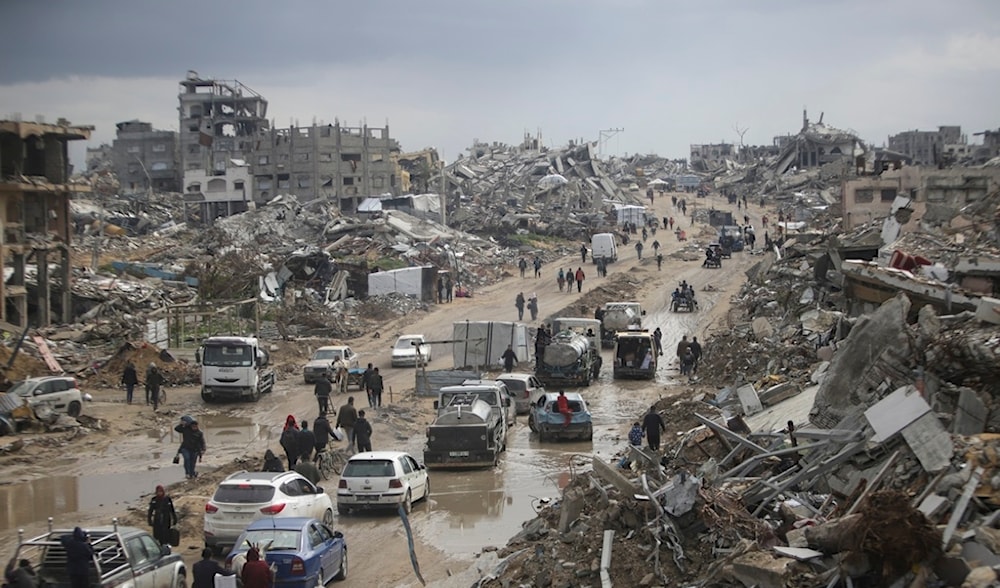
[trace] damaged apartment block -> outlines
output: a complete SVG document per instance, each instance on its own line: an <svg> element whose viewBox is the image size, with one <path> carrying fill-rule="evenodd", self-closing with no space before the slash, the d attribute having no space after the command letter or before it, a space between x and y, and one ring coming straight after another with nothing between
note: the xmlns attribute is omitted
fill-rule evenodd
<svg viewBox="0 0 1000 588"><path fill-rule="evenodd" d="M70 239L71 235L70 200L74 192L90 192L88 184L69 184L70 168L68 156L68 141L89 139L93 126L73 126L61 119L57 124L32 123L17 121L0 121L0 247L4 265L5 279L0 281L0 328L19 332L29 325L48 326L56 314L58 322L69 322L71 318L71 291L67 285L71 283ZM34 284L29 284L30 270L34 270Z"/></svg>
<svg viewBox="0 0 1000 588"><path fill-rule="evenodd" d="M337 202L341 212L347 214L357 213L360 202L372 194L400 195L398 160L400 144L389 136L389 128L344 127L338 121L334 124L274 129L261 133L252 162L255 186L255 202L266 202L278 195L291 193L296 195L301 202L308 202L320 198Z"/></svg>
<svg viewBox="0 0 1000 588"><path fill-rule="evenodd" d="M253 154L258 133L269 128L266 116L267 102L262 96L238 81L229 81L200 78L197 72L189 71L185 80L181 81L181 91L179 95L180 141L186 220L208 224L216 219L248 210L252 195L250 170L247 162Z"/></svg>

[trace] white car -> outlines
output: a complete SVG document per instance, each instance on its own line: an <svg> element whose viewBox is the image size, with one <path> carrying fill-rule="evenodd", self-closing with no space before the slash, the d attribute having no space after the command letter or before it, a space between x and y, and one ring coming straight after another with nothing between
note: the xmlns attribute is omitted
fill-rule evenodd
<svg viewBox="0 0 1000 588"><path fill-rule="evenodd" d="M318 348L303 368L303 379L306 384L313 383L322 377L332 377L333 364L342 358L346 360L349 368L359 368L359 362L358 356L348 345L331 345Z"/></svg>
<svg viewBox="0 0 1000 588"><path fill-rule="evenodd" d="M504 383L507 387L509 394L513 398L517 414L525 414L529 413L531 405L542 395L546 392L544 386L534 375L523 373L504 373L497 376L496 380Z"/></svg>
<svg viewBox="0 0 1000 588"><path fill-rule="evenodd" d="M236 540L251 522L266 516L285 517L308 517L317 519L331 527L334 517L332 500L321 487L316 486L296 472L242 472L233 473L221 482L210 501L205 505L204 526L205 545L220 551L222 547L234 545Z"/></svg>
<svg viewBox="0 0 1000 588"><path fill-rule="evenodd" d="M421 364L426 365L431 361L432 357L431 346L427 344L424 335L416 334L411 335L403 335L398 338L393 346L391 356L391 364L393 367L408 366L413 366L417 365L418 353L421 358Z"/></svg>
<svg viewBox="0 0 1000 588"><path fill-rule="evenodd" d="M77 386L75 379L70 376L46 376L26 379L15 384L8 390L7 394L19 396L35 409L43 407L48 408L57 413L62 413L76 418L82 414L83 395Z"/></svg>
<svg viewBox="0 0 1000 588"><path fill-rule="evenodd" d="M355 454L347 461L340 478L337 494L337 506L339 514L347 514L354 510L381 508L395 508L402 503L406 513L410 512L414 501L428 498L430 493L430 485L428 473L425 466L406 453L394 451L380 451Z"/></svg>

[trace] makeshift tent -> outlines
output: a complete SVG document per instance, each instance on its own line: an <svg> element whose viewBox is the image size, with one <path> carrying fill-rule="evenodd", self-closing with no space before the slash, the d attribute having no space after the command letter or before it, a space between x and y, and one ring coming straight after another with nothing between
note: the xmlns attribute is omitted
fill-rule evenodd
<svg viewBox="0 0 1000 588"><path fill-rule="evenodd" d="M475 368L498 367L502 366L501 356L505 352L508 345L512 346L519 364L525 364L522 368L523 372L531 358L530 339L527 325L515 322L489 321L466 321L453 323L453 361L456 368L470 367Z"/></svg>

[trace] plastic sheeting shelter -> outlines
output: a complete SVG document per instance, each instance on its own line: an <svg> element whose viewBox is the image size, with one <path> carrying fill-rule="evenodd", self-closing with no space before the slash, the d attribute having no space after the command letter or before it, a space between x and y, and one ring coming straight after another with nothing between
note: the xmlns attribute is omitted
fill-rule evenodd
<svg viewBox="0 0 1000 588"><path fill-rule="evenodd" d="M368 274L368 296L374 296L387 294L395 292L426 301L435 301L437 269L432 266L422 266L377 272Z"/></svg>
<svg viewBox="0 0 1000 588"><path fill-rule="evenodd" d="M453 361L456 368L470 367L475 368L497 368L502 366L501 356L509 344L513 348L519 365L527 365L531 359L530 339L527 325L515 322L487 321L466 321L453 323Z"/></svg>
<svg viewBox="0 0 1000 588"><path fill-rule="evenodd" d="M618 206L616 211L617 221L619 225L629 222L641 226L645 224L646 220L646 210L645 206L629 205Z"/></svg>

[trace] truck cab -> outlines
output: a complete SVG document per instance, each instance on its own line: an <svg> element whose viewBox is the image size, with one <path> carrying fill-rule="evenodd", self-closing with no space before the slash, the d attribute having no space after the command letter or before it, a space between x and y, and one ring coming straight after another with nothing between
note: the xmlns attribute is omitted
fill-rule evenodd
<svg viewBox="0 0 1000 588"><path fill-rule="evenodd" d="M616 334L616 345L614 358L613 375L614 379L654 379L656 371L658 358L653 335L647 330L620 332Z"/></svg>
<svg viewBox="0 0 1000 588"><path fill-rule="evenodd" d="M195 354L195 359L201 366L201 398L206 402L223 399L258 401L261 395L272 391L275 383L275 374L268 366L269 354L255 337L222 336L206 338Z"/></svg>

